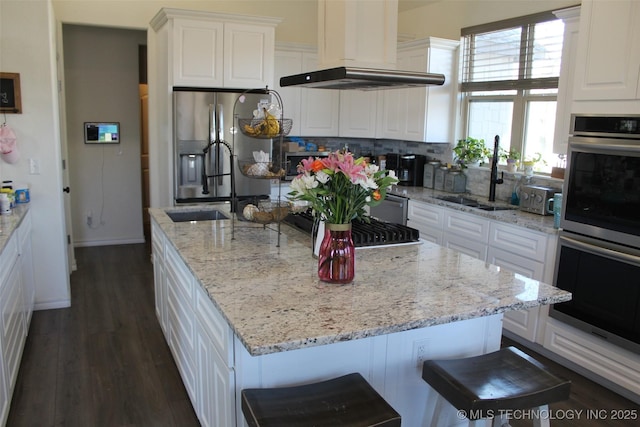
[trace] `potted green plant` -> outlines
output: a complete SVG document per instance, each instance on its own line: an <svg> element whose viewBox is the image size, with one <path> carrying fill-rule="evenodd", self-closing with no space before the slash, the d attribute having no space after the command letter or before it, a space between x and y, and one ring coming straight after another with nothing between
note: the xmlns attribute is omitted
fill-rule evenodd
<svg viewBox="0 0 640 427"><path fill-rule="evenodd" d="M536 163L540 162L546 166L546 161L542 157L542 153L537 152L530 156L525 156L523 163L524 170L526 176L533 176L533 169Z"/></svg>
<svg viewBox="0 0 640 427"><path fill-rule="evenodd" d="M516 172L518 165L519 160L521 159L521 155L519 151L513 149L507 150L500 148L499 153L500 158L506 161L507 165L507 171L512 173Z"/></svg>
<svg viewBox="0 0 640 427"><path fill-rule="evenodd" d="M482 160L486 158L491 154L489 150L485 145L484 139L476 139L471 137L467 137L464 139L459 140L453 150L455 157L456 163L460 165L462 168L466 168L470 164L477 164Z"/></svg>

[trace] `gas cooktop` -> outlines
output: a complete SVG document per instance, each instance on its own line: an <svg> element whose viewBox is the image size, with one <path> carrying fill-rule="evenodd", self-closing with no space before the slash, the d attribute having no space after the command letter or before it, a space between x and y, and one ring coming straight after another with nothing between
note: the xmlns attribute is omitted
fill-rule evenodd
<svg viewBox="0 0 640 427"><path fill-rule="evenodd" d="M374 218L370 218L370 222L360 221L354 221L352 224L352 237L355 247L366 247L386 245L413 244L419 243L419 231L413 228L400 224L396 224L379 221ZM309 211L300 213L290 214L285 218L285 222L298 228L311 235L313 227L313 217Z"/></svg>

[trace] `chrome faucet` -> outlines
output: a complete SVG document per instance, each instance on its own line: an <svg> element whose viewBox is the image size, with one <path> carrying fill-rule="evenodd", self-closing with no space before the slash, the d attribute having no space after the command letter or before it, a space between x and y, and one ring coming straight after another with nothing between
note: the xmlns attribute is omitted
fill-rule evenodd
<svg viewBox="0 0 640 427"><path fill-rule="evenodd" d="M502 172L501 178L498 178L498 161L499 141L499 137L500 136L496 135L494 141L494 147L491 165L490 182L489 201L493 202L495 199L496 185L504 183L504 172Z"/></svg>

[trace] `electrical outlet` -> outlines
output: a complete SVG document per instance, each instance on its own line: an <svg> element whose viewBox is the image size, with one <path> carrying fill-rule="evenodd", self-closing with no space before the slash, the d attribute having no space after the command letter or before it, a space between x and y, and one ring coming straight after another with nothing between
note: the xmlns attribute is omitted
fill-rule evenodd
<svg viewBox="0 0 640 427"><path fill-rule="evenodd" d="M88 226L91 227L93 223L93 212L90 210L88 210L86 214L86 221Z"/></svg>
<svg viewBox="0 0 640 427"><path fill-rule="evenodd" d="M422 367L423 363L430 358L429 356L430 342L429 338L424 340L417 341L413 343L413 350L414 360L416 360L416 364L420 367Z"/></svg>

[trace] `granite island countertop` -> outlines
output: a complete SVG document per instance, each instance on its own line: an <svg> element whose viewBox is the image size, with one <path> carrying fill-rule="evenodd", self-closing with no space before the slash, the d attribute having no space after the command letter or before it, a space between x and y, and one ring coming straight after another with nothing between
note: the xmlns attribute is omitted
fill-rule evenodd
<svg viewBox="0 0 640 427"><path fill-rule="evenodd" d="M173 223L162 208L150 208L150 214L220 312L251 355L260 355L403 331L570 300L570 294L554 287L504 270L455 251L427 242L410 246L357 249L355 282L348 285L332 285L321 282L317 277L317 260L312 257L310 237L282 222L279 247L276 223L267 227L254 223L226 220ZM214 207L228 210L228 205Z"/></svg>

